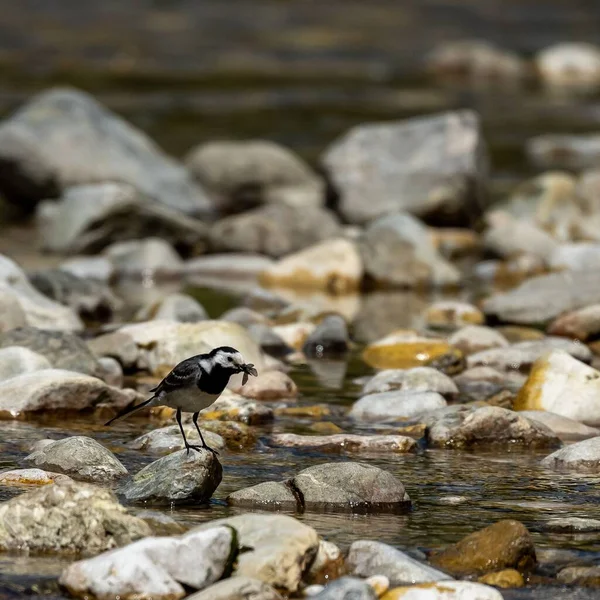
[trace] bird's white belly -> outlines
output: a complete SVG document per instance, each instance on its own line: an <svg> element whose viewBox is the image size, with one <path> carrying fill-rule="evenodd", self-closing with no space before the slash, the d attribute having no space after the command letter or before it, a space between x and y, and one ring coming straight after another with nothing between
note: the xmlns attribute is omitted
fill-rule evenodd
<svg viewBox="0 0 600 600"><path fill-rule="evenodd" d="M182 410L184 412L198 412L210 406L218 397L218 395L205 393L194 386L193 387L185 388L168 393L160 399L160 403L169 407Z"/></svg>

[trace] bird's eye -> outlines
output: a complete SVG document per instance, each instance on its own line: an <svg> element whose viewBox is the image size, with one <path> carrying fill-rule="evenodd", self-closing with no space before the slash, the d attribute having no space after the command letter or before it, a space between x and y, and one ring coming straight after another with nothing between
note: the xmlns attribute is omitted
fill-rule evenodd
<svg viewBox="0 0 600 600"><path fill-rule="evenodd" d="M229 355L228 360L229 362L233 362L233 358L230 356Z"/></svg>

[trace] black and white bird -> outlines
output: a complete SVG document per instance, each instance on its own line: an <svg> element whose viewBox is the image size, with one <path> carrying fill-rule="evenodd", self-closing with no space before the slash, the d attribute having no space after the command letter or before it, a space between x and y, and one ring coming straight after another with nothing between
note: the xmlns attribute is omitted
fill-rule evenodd
<svg viewBox="0 0 600 600"><path fill-rule="evenodd" d="M258 372L251 363L246 364L240 352L231 347L224 346L213 349L210 353L196 355L184 360L175 366L156 388L152 389L153 397L135 406L127 408L106 423L106 427L116 420L129 415L143 408L158 406L166 406L176 409L176 417L188 454L190 449L199 451L203 448L216 454L215 450L207 446L198 425L199 412L214 403L224 390L233 374L243 373L242 386L246 383L249 375L257 376ZM190 445L186 438L181 420L181 412L193 412L192 420L202 441L202 446Z"/></svg>

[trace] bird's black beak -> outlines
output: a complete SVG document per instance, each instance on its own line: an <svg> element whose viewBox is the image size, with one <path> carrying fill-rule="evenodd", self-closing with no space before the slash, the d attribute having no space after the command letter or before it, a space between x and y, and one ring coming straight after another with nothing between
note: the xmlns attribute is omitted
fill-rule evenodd
<svg viewBox="0 0 600 600"><path fill-rule="evenodd" d="M246 384L249 376L257 376L258 372L253 364L249 363L240 366L238 371L244 373L242 381L242 385Z"/></svg>

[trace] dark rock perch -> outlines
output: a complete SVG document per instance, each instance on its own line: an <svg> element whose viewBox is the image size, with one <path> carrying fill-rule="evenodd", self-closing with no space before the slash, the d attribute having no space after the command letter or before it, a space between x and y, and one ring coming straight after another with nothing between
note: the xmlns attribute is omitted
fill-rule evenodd
<svg viewBox="0 0 600 600"><path fill-rule="evenodd" d="M352 512L360 513L377 512L402 512L410 509L411 501L402 483L391 474L381 469L361 463L349 462L339 462L317 465L304 470L291 479L281 482L266 482L232 493L227 499L230 504L236 506L270 509L294 509L299 511Z"/></svg>
<svg viewBox="0 0 600 600"><path fill-rule="evenodd" d="M222 480L222 466L216 457L209 451L192 451L188 454L185 449L168 455L153 462L142 469L129 481L122 485L118 491L127 501L132 503L145 502L158 505L162 504L181 503L191 502L200 504L208 501Z"/></svg>

